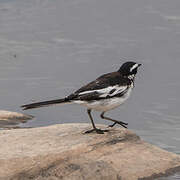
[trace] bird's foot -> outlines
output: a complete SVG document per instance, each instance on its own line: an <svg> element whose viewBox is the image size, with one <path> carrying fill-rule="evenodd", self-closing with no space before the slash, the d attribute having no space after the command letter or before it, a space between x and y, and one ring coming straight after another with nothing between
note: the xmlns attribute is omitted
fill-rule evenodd
<svg viewBox="0 0 180 180"><path fill-rule="evenodd" d="M115 122L112 124L108 125L108 127L112 127L111 128L115 126L117 123Z"/></svg>
<svg viewBox="0 0 180 180"><path fill-rule="evenodd" d="M110 130L103 130L95 128L96 129L92 129L85 132L85 133L89 133L96 132L98 134L104 134L104 132L108 132Z"/></svg>
<svg viewBox="0 0 180 180"><path fill-rule="evenodd" d="M117 124L118 124L124 127L125 128L127 128L128 123L125 123L121 121L122 122L117 121L112 124L107 127L111 127L111 128L115 126Z"/></svg>

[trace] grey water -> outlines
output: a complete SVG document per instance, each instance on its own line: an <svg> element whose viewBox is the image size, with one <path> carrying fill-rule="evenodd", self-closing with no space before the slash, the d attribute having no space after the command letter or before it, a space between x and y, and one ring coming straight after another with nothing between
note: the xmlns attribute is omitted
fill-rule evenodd
<svg viewBox="0 0 180 180"><path fill-rule="evenodd" d="M20 107L22 104L64 97L88 82L93 80L102 74L117 70L123 62L130 60L143 64L137 76L132 96L124 105L108 113L111 117L130 123L128 127L134 131L143 139L162 148L180 155L180 98L179 94L180 86L180 0L151 0L147 1L141 0L55 0L0 0L0 101L0 109L23 112ZM27 113L37 117L25 124L20 127L37 127L60 123L69 123L90 122L86 113L86 109L77 105L65 105L33 110L29 110ZM109 123L99 118L99 114L95 112L93 113L96 123L102 123L107 124ZM172 179L180 179L180 174L168 178Z"/></svg>

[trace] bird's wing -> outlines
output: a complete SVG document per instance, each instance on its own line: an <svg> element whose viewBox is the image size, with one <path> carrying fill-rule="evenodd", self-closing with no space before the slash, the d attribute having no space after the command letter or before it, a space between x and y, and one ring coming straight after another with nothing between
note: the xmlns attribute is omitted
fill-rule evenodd
<svg viewBox="0 0 180 180"><path fill-rule="evenodd" d="M102 76L101 76L94 81L84 86L78 90L74 93L67 97L68 99L73 100L83 100L88 101L93 100L104 99L113 97L117 96L119 97L125 94L130 84L130 82L124 79L123 78L119 73L115 72L113 73L106 74Z"/></svg>
<svg viewBox="0 0 180 180"><path fill-rule="evenodd" d="M127 92L128 86L122 86L117 85L113 86L110 86L102 89L87 91L82 92L78 94L78 98L82 99L80 100L84 100L88 99L93 100L104 99L113 97L118 96L118 97L122 96Z"/></svg>

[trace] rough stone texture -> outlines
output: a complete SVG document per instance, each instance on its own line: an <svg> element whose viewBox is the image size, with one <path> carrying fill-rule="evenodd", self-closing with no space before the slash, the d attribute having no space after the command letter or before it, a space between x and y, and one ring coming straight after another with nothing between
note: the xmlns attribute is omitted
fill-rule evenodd
<svg viewBox="0 0 180 180"><path fill-rule="evenodd" d="M20 123L24 123L33 118L33 116L29 115L16 112L8 111L4 110L0 110L0 128L10 127L14 125L16 125Z"/></svg>
<svg viewBox="0 0 180 180"><path fill-rule="evenodd" d="M111 129L108 133L102 134L83 134L84 131L91 128L90 124L64 124L45 127L28 129L0 130L0 142L1 146L0 151L0 179L27 180L25 179L46 180L55 180L59 179L68 180L101 180L125 180L150 179L170 173L175 171L180 170L180 156L166 151L143 141L135 134L129 130L118 128Z"/></svg>

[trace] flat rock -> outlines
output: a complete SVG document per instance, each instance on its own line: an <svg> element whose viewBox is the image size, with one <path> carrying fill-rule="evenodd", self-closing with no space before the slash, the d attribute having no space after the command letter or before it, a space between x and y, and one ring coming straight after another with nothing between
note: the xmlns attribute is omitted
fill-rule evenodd
<svg viewBox="0 0 180 180"><path fill-rule="evenodd" d="M129 130L121 128L113 128L108 132L104 134L98 134L94 133L90 134L84 134L83 132L92 126L89 124L75 124L64 124L45 127L26 129L0 130L0 142L1 146L0 151L0 179L5 180L24 180L28 179L43 180L56 180L60 179L67 180L122 180L153 179L180 170L180 156L170 152L161 149L142 140L135 134ZM105 126L99 125L97 126L105 129Z"/></svg>
<svg viewBox="0 0 180 180"><path fill-rule="evenodd" d="M14 125L16 125L20 123L24 123L33 118L33 116L29 115L16 112L8 111L4 110L0 110L0 128L10 127Z"/></svg>

